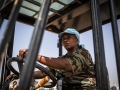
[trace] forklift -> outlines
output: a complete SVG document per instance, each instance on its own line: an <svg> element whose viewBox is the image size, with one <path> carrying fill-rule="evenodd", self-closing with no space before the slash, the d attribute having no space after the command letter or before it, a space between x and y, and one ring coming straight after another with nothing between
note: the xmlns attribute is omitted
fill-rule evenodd
<svg viewBox="0 0 120 90"><path fill-rule="evenodd" d="M22 76L20 78L19 86L17 90L28 90L31 86L31 82L34 81L30 78L34 77L32 75L34 71L34 68L38 68L44 72L49 76L52 81L51 85L45 86L44 87L50 88L55 86L57 83L57 81L53 74L46 70L45 68L38 64L36 64L37 54L38 56L38 51L40 47L44 31L45 30L47 30L51 32L59 34L59 33L64 31L67 28L75 28L80 33L82 33L92 29L93 35L94 46L95 62L95 67L97 86L97 90L110 90L109 82L109 78L108 71L106 65L104 49L103 36L102 29L102 25L111 22L114 44L116 59L116 60L118 79L119 87L120 85L120 43L118 29L117 20L120 19L120 0L0 0L0 28L1 28L4 18L8 20L5 30L2 36L4 37L0 40L0 90L9 90L9 86L10 82L17 78L15 77L14 77L10 80L4 84L5 78L10 74L11 70L14 74ZM16 57L12 57L14 38L15 25L16 21L33 26L34 26L34 30L29 48L28 56L27 56L26 60L24 59L20 59ZM19 70L21 72L17 72L12 66L11 63L15 61L15 62L18 62ZM59 56L62 56L62 48L61 41L60 39L58 44L59 48ZM29 66L29 72L26 71ZM39 41L38 39L36 43L36 40L39 36ZM34 49L34 53L32 52ZM23 63L25 63L24 65L23 67ZM24 82L26 83L28 84L24 84ZM36 45L36 47L33 46ZM22 68L22 73L21 71Z"/></svg>

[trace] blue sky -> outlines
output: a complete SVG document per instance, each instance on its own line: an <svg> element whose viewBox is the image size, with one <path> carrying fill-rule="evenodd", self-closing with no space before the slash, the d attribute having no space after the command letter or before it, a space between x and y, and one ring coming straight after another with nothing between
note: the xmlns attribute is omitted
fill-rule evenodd
<svg viewBox="0 0 120 90"><path fill-rule="evenodd" d="M114 47L112 33L111 24L109 23L110 24L103 25L103 34L104 40L105 54L106 62L108 70L110 82L111 86L112 84L113 86L114 82L117 82L117 76L116 65L115 58ZM34 30L35 29L31 26L17 22L16 24L15 31L14 41L13 56L14 57L19 53L19 49L28 48L29 46L30 41L32 34L32 33ZM57 34L46 31L45 30L44 35L41 46L39 52L39 54L46 56L53 57L58 57L59 53L58 55L57 41L58 43L58 36ZM94 62L94 49L93 45L92 30L85 32L81 34L80 35L80 43L85 45L85 47L91 54ZM3 32L3 31L5 28L7 20L6 22L5 20L0 31L0 39L1 39ZM119 32L119 36L120 34L120 20L118 20ZM67 53L66 52L66 51L63 47L63 54ZM15 62L14 64L13 64L16 69L17 67L16 63Z"/></svg>

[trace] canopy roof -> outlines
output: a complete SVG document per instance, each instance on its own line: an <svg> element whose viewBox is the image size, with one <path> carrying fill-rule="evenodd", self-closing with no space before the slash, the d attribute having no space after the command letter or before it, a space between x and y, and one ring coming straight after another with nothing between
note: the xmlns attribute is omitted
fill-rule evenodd
<svg viewBox="0 0 120 90"><path fill-rule="evenodd" d="M91 0L53 0L52 4L51 4L49 13L48 17L48 21L46 27L46 29L50 31L55 33L59 33L66 29L66 28L70 27L75 28L80 32L84 32L92 28L91 21L90 1ZM39 11L42 4L42 0L24 0L20 9L18 19L16 19L20 22L30 25L34 26L36 18L37 18L38 12ZM102 23L104 24L110 22L110 18L108 6L108 1L106 0L100 0L101 14ZM1 10L6 19L7 19L9 15L14 2L14 0L12 0L4 6ZM115 4L116 8L117 18L120 18L120 0L115 0Z"/></svg>

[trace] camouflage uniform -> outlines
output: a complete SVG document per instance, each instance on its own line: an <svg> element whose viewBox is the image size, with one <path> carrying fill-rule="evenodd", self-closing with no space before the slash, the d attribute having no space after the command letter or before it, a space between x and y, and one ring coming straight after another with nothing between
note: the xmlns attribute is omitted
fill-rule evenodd
<svg viewBox="0 0 120 90"><path fill-rule="evenodd" d="M62 70L58 71L57 69L56 77L59 77L61 74L63 81L63 85L62 83L63 89L61 90L96 90L96 85L95 74L94 67L90 53L85 49L83 48L84 49L80 49L76 50L72 56L68 56L67 54L61 57L58 58L64 58L68 60L72 68L72 71L70 72Z"/></svg>

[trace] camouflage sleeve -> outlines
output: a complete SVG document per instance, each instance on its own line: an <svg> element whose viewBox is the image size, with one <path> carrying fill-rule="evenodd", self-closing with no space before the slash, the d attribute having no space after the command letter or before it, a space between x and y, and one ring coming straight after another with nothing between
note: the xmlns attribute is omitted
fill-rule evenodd
<svg viewBox="0 0 120 90"><path fill-rule="evenodd" d="M68 58L66 58L69 62L72 68L72 70L74 74L78 74L79 72L88 68L89 67L86 62L85 60L86 58L81 54L82 53L78 51L74 53L73 56L72 56Z"/></svg>

